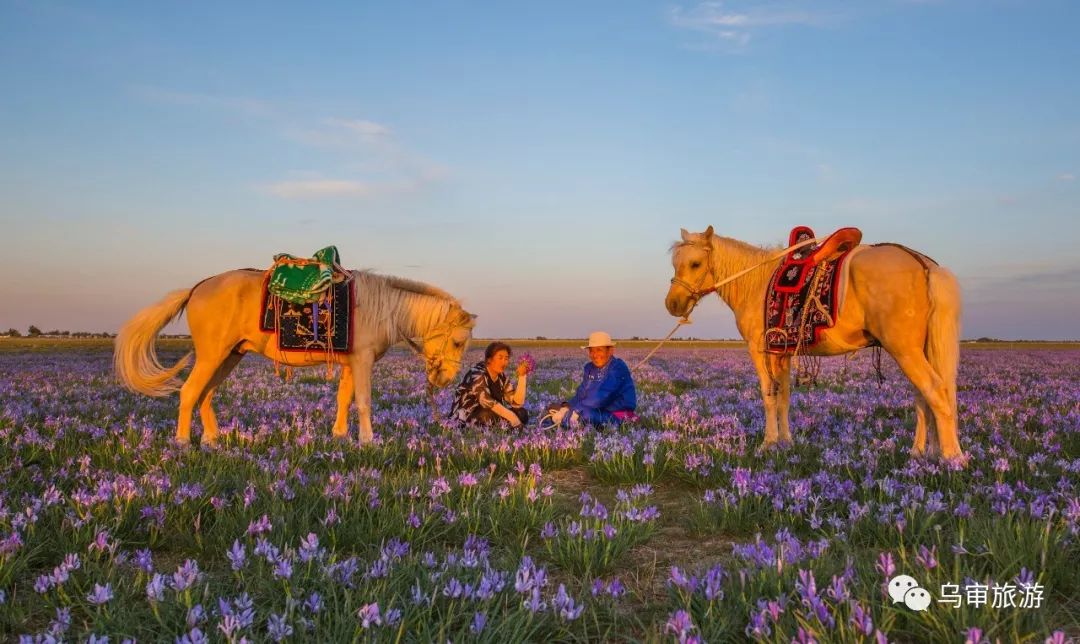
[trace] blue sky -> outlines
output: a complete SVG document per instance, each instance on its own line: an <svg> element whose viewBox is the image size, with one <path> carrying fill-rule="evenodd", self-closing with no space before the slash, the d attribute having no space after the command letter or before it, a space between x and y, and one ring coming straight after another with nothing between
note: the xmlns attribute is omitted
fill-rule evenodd
<svg viewBox="0 0 1080 644"><path fill-rule="evenodd" d="M618 336L661 336L674 323L662 306L671 270L667 248L685 226L767 245L782 242L791 226L807 223L819 232L857 225L868 242L895 241L920 249L957 272L965 293L964 335L1041 339L1080 338L1080 46L1080 4L1063 0L881 0L858 2L325 3L76 3L0 1L0 326L114 330L130 315L169 291L230 268L267 266L276 252L303 254L336 243L348 265L429 281L457 294L479 318L478 336L573 336L601 327ZM702 303L684 336L735 337L731 313L719 301Z"/></svg>

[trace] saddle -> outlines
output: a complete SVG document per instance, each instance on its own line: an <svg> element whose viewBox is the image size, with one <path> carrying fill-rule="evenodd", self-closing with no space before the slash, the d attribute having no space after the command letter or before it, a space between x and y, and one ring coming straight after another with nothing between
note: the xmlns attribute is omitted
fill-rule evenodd
<svg viewBox="0 0 1080 644"><path fill-rule="evenodd" d="M348 278L347 271L340 266L338 251L335 246L329 246L316 252L312 258L302 258L282 253L274 256L274 264L269 270L268 289L271 294L293 304L304 304L314 302L322 298L331 286Z"/></svg>
<svg viewBox="0 0 1080 644"><path fill-rule="evenodd" d="M859 229L852 227L845 227L834 232L822 242L802 247L789 252L782 261L774 286L775 290L784 293L797 293L802 289L811 273L811 269L820 263L834 260L845 254L860 243L863 234ZM815 237L813 230L805 226L796 226L789 235L789 246Z"/></svg>
<svg viewBox="0 0 1080 644"><path fill-rule="evenodd" d="M337 247L329 246L316 252L313 258L301 258L286 254L274 255L274 264L265 274L260 314L260 328L263 332L276 333L279 350L313 353L350 353L352 346L352 318L355 296L352 274L341 267Z"/></svg>
<svg viewBox="0 0 1080 644"><path fill-rule="evenodd" d="M821 242L807 245L789 252L774 272L765 299L765 347L768 352L785 354L798 353L815 345L821 332L832 327L838 314L843 285L840 279L843 262L850 251L860 244L862 233L857 228L847 227L838 230ZM815 237L812 230L805 226L797 226L789 234L789 246Z"/></svg>

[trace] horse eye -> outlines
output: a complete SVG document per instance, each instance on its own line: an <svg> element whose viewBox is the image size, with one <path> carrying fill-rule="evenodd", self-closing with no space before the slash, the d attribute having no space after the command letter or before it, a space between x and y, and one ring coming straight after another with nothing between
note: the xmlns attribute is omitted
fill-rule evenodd
<svg viewBox="0 0 1080 644"><path fill-rule="evenodd" d="M692 262L691 264L691 268L694 269L700 268L701 264L700 262Z"/></svg>
<svg viewBox="0 0 1080 644"><path fill-rule="evenodd" d="M462 347L464 343L460 341L454 341L453 343L455 348L460 348Z"/></svg>

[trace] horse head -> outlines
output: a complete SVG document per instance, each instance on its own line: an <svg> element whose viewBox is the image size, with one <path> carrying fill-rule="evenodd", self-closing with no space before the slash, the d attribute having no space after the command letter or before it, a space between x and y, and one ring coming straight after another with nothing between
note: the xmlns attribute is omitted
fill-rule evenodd
<svg viewBox="0 0 1080 644"><path fill-rule="evenodd" d="M665 305L669 313L674 316L686 316L703 296L711 292L715 279L713 272L713 228L711 224L703 233L691 233L681 228L682 241L672 245L671 249L674 274L665 301Z"/></svg>
<svg viewBox="0 0 1080 644"><path fill-rule="evenodd" d="M471 339L476 317L454 303L442 321L422 337L422 351L427 363L426 375L429 385L435 388L443 388L455 379L461 367L464 354Z"/></svg>

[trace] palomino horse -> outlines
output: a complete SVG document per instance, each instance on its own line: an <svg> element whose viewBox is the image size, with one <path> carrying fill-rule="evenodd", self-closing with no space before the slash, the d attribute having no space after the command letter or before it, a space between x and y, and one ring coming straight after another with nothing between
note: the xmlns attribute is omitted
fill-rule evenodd
<svg viewBox="0 0 1080 644"><path fill-rule="evenodd" d="M928 433L937 433L937 446L930 440L930 451L940 448L941 457L951 459L963 457L958 439L956 393L961 307L959 284L951 272L897 245L859 246L850 257L848 285L835 325L821 335L807 355L840 355L871 345L875 339L891 355L916 389L916 428L913 454L926 454ZM771 276L779 261L769 261L778 249L765 249L736 240L715 235L711 226L701 234L681 230L682 241L671 246L675 274L664 304L673 316L686 316L711 285L744 269L758 266L743 276L716 288L718 295L734 311L736 324L747 345L760 381L766 420L763 448L791 440L789 417L791 356L766 353L764 338L764 304Z"/></svg>
<svg viewBox="0 0 1080 644"><path fill-rule="evenodd" d="M298 367L326 365L325 353L280 352L272 334L259 330L264 272L252 268L221 273L189 288L174 291L157 303L137 313L120 331L115 345L114 366L119 379L130 389L156 398L180 389L180 400L176 442L188 445L193 411L198 406L203 425L202 441L211 445L218 437L218 425L210 402L215 390L247 352L254 351L284 365ZM444 387L456 377L475 324L475 316L465 311L456 298L437 288L418 282L353 270L356 294L353 322L353 346L351 354L332 354L330 361L343 365L337 396L338 408L332 435L346 438L348 409L354 395L357 402L361 445L373 440L371 420L371 381L373 365L395 342L421 336L421 351L427 362L427 379L430 387ZM158 360L153 345L159 331L186 308L194 347L195 365L182 387L175 377L190 362L190 353L173 366L165 369Z"/></svg>

